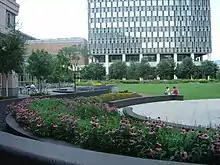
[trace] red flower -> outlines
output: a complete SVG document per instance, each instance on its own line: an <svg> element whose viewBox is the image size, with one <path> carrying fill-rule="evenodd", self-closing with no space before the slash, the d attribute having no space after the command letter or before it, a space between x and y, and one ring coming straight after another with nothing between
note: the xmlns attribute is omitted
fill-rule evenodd
<svg viewBox="0 0 220 165"><path fill-rule="evenodd" d="M148 157L152 157L153 155L153 150L152 149L148 149L146 154Z"/></svg>

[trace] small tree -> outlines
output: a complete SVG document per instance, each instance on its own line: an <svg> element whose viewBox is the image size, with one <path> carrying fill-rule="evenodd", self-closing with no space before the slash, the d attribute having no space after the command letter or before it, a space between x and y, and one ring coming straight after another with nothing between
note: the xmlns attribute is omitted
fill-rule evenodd
<svg viewBox="0 0 220 165"><path fill-rule="evenodd" d="M22 72L22 71L24 60L23 56L25 52L25 49L26 45L21 33L19 31L11 29L6 35L0 38L0 73L1 73L5 76L6 80L6 88L5 95L8 96L8 74L12 73L14 71L15 73L19 73Z"/></svg>
<svg viewBox="0 0 220 165"><path fill-rule="evenodd" d="M125 62L118 61L114 62L114 63L110 65L109 70L109 78L112 79L121 79L126 77L127 66Z"/></svg>
<svg viewBox="0 0 220 165"><path fill-rule="evenodd" d="M103 80L106 74L106 72L105 68L102 64L96 63L93 63L89 64L90 65L84 67L81 71L81 77L84 79L90 80L88 79L95 80Z"/></svg>
<svg viewBox="0 0 220 165"><path fill-rule="evenodd" d="M203 75L202 71L201 66L196 66L195 64L194 69L192 77L195 79L202 79Z"/></svg>
<svg viewBox="0 0 220 165"><path fill-rule="evenodd" d="M146 59L144 57L138 65L137 70L138 77L141 78L148 79L148 78L151 74L151 69L150 65Z"/></svg>
<svg viewBox="0 0 220 165"><path fill-rule="evenodd" d="M211 78L216 78L216 72L218 71L218 67L217 64L216 64L212 61L211 61L205 60L207 61L203 61L201 64L201 68L202 72L206 79L208 79L209 76L213 77Z"/></svg>
<svg viewBox="0 0 220 165"><path fill-rule="evenodd" d="M220 70L218 70L216 74L216 77L219 81L220 79Z"/></svg>
<svg viewBox="0 0 220 165"><path fill-rule="evenodd" d="M158 76L162 79L173 79L175 71L175 65L176 67L174 60L171 58L167 58L169 59L163 59L158 63L157 68L157 72Z"/></svg>
<svg viewBox="0 0 220 165"><path fill-rule="evenodd" d="M55 56L54 63L54 67L53 67L54 69L52 74L50 78L50 81L56 83L60 84L59 85L59 89L61 86L61 82L69 81L68 80L71 74L71 72L68 67L70 66L69 59L60 51L56 57Z"/></svg>
<svg viewBox="0 0 220 165"><path fill-rule="evenodd" d="M35 50L37 51L33 51L28 60L27 71L30 75L35 76L38 81L38 86L41 93L42 91L42 83L45 79L46 80L50 78L53 72L54 66L54 59L52 55L47 52L43 50Z"/></svg>
<svg viewBox="0 0 220 165"><path fill-rule="evenodd" d="M127 67L127 78L130 79L134 79L138 80L139 78L137 71L138 64L132 61L131 63L130 61L130 66Z"/></svg>
<svg viewBox="0 0 220 165"><path fill-rule="evenodd" d="M67 56L71 65L71 69L76 71L77 69L80 58L81 57L88 57L89 55L89 53L86 47L87 46L79 45L73 45L69 47L65 47L60 50L60 52L66 56L66 58Z"/></svg>

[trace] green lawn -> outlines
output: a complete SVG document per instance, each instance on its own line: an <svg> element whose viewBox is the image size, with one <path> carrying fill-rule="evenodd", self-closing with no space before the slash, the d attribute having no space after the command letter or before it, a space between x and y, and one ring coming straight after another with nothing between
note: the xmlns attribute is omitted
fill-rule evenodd
<svg viewBox="0 0 220 165"><path fill-rule="evenodd" d="M180 93L180 95L184 95L184 99L207 99L220 98L220 83L211 83L205 84L191 83L187 83L185 84L124 84L118 85L120 91L121 90L127 90L140 93L147 95L163 95L164 91L167 86L172 90L173 86L176 86L178 89Z"/></svg>

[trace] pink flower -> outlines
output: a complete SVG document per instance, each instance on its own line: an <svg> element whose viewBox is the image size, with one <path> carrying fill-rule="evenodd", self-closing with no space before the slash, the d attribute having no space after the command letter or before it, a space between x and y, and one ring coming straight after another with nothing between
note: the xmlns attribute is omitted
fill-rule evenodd
<svg viewBox="0 0 220 165"><path fill-rule="evenodd" d="M57 128L58 126L55 124L53 124L53 128Z"/></svg>
<svg viewBox="0 0 220 165"><path fill-rule="evenodd" d="M152 149L148 149L146 154L148 157L152 157L153 155L153 150Z"/></svg>
<svg viewBox="0 0 220 165"><path fill-rule="evenodd" d="M203 134L199 136L201 139L208 139L209 137L209 135L207 134Z"/></svg>
<svg viewBox="0 0 220 165"><path fill-rule="evenodd" d="M187 151L186 153L185 151L180 153L180 157L184 160L186 160L188 157Z"/></svg>
<svg viewBox="0 0 220 165"><path fill-rule="evenodd" d="M42 124L38 124L35 126L39 127L42 127Z"/></svg>

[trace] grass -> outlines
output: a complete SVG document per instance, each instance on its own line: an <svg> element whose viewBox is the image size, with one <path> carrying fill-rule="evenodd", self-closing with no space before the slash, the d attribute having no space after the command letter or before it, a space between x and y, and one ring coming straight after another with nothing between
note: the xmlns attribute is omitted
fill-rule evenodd
<svg viewBox="0 0 220 165"><path fill-rule="evenodd" d="M220 98L220 83L209 83L205 84L193 83L186 83L182 84L124 84L118 85L120 91L121 90L127 90L144 94L145 95L163 95L164 92L166 87L169 87L172 91L173 86L176 86L178 89L180 93L180 95L184 95L184 99L190 100L197 99L211 99Z"/></svg>

